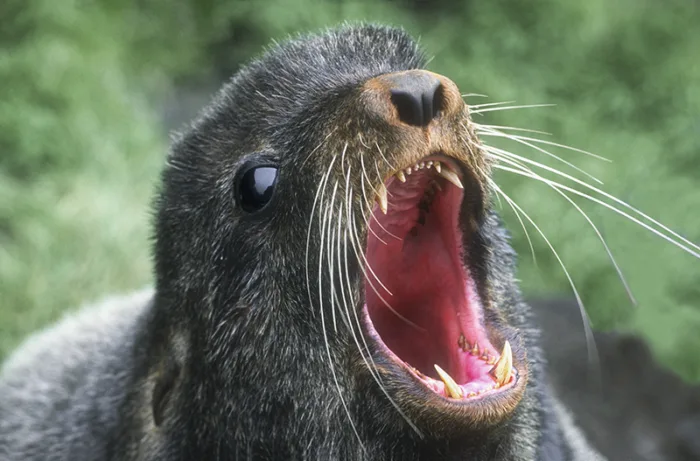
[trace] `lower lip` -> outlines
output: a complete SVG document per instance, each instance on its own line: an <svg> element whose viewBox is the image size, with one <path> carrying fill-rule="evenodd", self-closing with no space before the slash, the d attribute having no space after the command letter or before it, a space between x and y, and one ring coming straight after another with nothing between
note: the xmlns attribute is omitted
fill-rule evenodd
<svg viewBox="0 0 700 461"><path fill-rule="evenodd" d="M514 376L511 381L497 388L487 390L479 394L465 398L460 399L456 399L446 396L444 384L440 381L428 377L428 381L420 376L407 364L385 345L373 325L369 317L367 306L364 304L362 312L363 321L368 334L373 341L381 348L384 353L404 370L408 372L411 376L425 388L431 391L436 395L452 403L468 403L474 401L496 394L500 394L513 388L518 381L518 374L514 368Z"/></svg>

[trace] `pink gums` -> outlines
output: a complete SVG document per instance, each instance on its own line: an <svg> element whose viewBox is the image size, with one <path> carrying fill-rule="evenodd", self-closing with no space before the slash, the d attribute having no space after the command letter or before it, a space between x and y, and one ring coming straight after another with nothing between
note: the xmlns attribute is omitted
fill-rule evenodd
<svg viewBox="0 0 700 461"><path fill-rule="evenodd" d="M376 334L393 355L415 370L410 370L436 392L444 394L444 384L439 379L433 364L445 369L466 393L490 390L495 383L488 373L494 361L479 357L484 353L496 360L498 356L488 339L482 323L482 308L473 281L463 263L464 250L459 222L460 205L463 197L463 190L440 178L435 171L426 168L413 172L404 184L392 177L386 183L389 194L388 214L384 215L375 205L368 235L366 256L370 269L365 282L366 292L366 311L372 334ZM417 223L421 214L419 206L434 179L443 190L436 190L423 224ZM476 356L469 352L476 342L481 352Z"/></svg>

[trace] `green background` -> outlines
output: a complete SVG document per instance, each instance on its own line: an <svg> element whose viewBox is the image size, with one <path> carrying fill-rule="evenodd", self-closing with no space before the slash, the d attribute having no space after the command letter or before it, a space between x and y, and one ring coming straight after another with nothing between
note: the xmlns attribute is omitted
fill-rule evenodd
<svg viewBox="0 0 700 461"><path fill-rule="evenodd" d="M430 68L451 77L465 93L481 93L490 97L469 99L470 103L515 101L519 104L552 103L554 107L493 112L477 121L542 130L553 134L546 138L603 155L614 162L603 162L575 152L555 151L605 182L604 189L644 211L696 242L700 242L700 3L688 0L490 1L409 0L318 3L310 0L237 2L229 1L5 0L0 3L0 257L0 357L6 354L29 332L56 320L64 312L103 295L143 287L152 279L149 246L150 202L168 144L168 130L191 114L209 92L272 39L281 40L289 34L331 26L345 20L369 20L401 25L415 35L433 58ZM596 327L636 330L649 339L658 357L689 379L700 381L700 261L602 207L578 201L600 228L623 269L639 304L633 307L595 234L574 208L545 185L499 172L495 179L539 224L566 262ZM531 228L538 264L531 257L522 229L506 208L504 212L520 255L519 275L528 294L568 293L567 280L544 242ZM546 157L526 147L500 142L501 146L539 162Z"/></svg>

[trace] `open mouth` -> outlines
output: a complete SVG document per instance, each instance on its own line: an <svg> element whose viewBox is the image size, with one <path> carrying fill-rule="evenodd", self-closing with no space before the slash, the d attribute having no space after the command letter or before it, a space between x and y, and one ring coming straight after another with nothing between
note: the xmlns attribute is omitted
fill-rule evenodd
<svg viewBox="0 0 700 461"><path fill-rule="evenodd" d="M519 380L509 343L500 339L485 327L482 307L475 283L465 262L470 252L460 225L460 211L464 194L461 171L456 162L443 156L431 156L412 166L396 172L379 188L367 238L366 257L368 268L365 279L366 303L364 307L364 317L368 331L383 352L434 393L448 399L470 400L505 391ZM492 341L501 345L497 350Z"/></svg>

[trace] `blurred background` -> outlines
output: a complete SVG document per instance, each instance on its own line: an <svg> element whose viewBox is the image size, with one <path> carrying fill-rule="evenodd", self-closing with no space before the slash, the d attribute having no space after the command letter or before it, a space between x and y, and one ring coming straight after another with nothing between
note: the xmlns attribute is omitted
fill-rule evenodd
<svg viewBox="0 0 700 461"><path fill-rule="evenodd" d="M223 1L3 0L0 4L0 338L0 360L27 334L54 321L67 311L104 295L138 288L151 283L150 205L172 131L180 128L239 67L274 40L352 20L368 20L403 26L417 38L433 59L429 67L452 78L464 92L489 96L468 98L470 105L514 100L516 104L551 104L555 106L487 112L476 121L545 131L552 136L538 136L599 154L613 161L607 162L576 152L557 149L552 151L604 181L602 188L656 218L694 242L700 243L700 2L692 0L485 1L419 0L376 0L320 3L310 0ZM657 357L688 380L700 382L700 260L597 204L575 200L599 227L626 276L638 305L632 305L596 234L576 209L545 185L501 171L496 181L538 224L560 254L578 288L595 328L636 331L649 341ZM530 296L571 295L567 279L544 240L530 227L536 258L532 257L523 229L504 203L503 213L520 256L519 277ZM506 140L490 139L491 143L538 161L548 162L542 153ZM561 163L549 163L571 174L578 174Z"/></svg>

